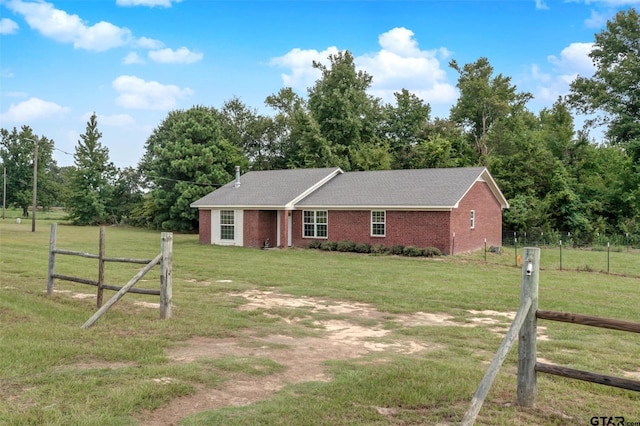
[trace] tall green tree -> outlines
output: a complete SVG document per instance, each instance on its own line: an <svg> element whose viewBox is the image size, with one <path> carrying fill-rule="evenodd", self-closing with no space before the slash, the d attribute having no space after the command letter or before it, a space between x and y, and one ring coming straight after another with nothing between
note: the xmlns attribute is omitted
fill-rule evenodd
<svg viewBox="0 0 640 426"><path fill-rule="evenodd" d="M149 198L145 200L145 207L140 210L147 218L136 217L137 222L144 222L157 229L190 232L197 230L198 222L198 211L190 207L191 203L209 192L233 179L236 164L245 170L249 163L240 148L223 137L223 118L218 110L202 106L196 106L186 110L177 110L170 112L160 125L152 132L145 145L146 151L139 166L150 189Z"/></svg>
<svg viewBox="0 0 640 426"><path fill-rule="evenodd" d="M556 158L565 161L569 160L571 153L571 147L574 141L575 132L574 127L574 119L568 106L564 100L561 98L555 102L551 108L545 108L540 111L539 116L541 130L543 133L543 139L545 144Z"/></svg>
<svg viewBox="0 0 640 426"><path fill-rule="evenodd" d="M271 118L259 114L256 110L249 107L238 98L234 97L224 103L221 112L223 123L222 131L225 139L242 149L249 161L251 170L267 170L273 168L278 156L277 146L273 138L272 128L274 124Z"/></svg>
<svg viewBox="0 0 640 426"><path fill-rule="evenodd" d="M330 65L326 66L318 62L313 61L313 67L321 72L321 77L308 91L308 106L313 120L309 120L310 125L317 125L322 138L330 144L332 153L341 158L347 159L346 170L357 170L387 169L391 167L391 158L388 144L379 138L379 131L382 120L382 111L379 100L366 93L371 84L373 78L364 71L356 71L353 56L348 50L329 56Z"/></svg>
<svg viewBox="0 0 640 426"><path fill-rule="evenodd" d="M392 156L392 169L402 169L410 167L410 162L409 158L414 147L423 140L424 129L428 124L430 119L431 107L416 95L411 93L407 89L403 89L399 92L394 93L395 99L395 104L384 105L384 123L382 128L383 136L389 140L390 151Z"/></svg>
<svg viewBox="0 0 640 426"><path fill-rule="evenodd" d="M529 92L518 92L516 86L511 83L511 78L500 74L494 76L494 70L487 58L481 57L475 62L461 66L453 59L448 65L459 73L459 77L457 85L460 95L455 105L451 108L450 119L458 123L468 130L472 145L476 150L479 164L487 165L496 145L502 142L496 137L492 137L492 133L496 125L507 118L514 108L521 109L532 96Z"/></svg>
<svg viewBox="0 0 640 426"><path fill-rule="evenodd" d="M305 144L301 141L299 133L305 131L299 126L307 127L305 115L309 114L305 100L294 92L292 88L288 87L279 90L277 94L269 95L264 102L276 112L271 118L265 135L270 159L269 164L269 169L280 169L302 167L307 162L300 157L304 157L300 151ZM315 157L324 157L323 153L317 153ZM317 130L308 129L312 132ZM338 164L331 164L337 167Z"/></svg>
<svg viewBox="0 0 640 426"><path fill-rule="evenodd" d="M568 96L568 101L578 112L586 114L599 114L588 124L608 126L607 135L611 142L624 144L640 139L640 16L636 10L632 8L617 13L613 19L607 22L606 29L595 35L595 43L589 55L596 69L594 75L590 77L579 76L571 83L571 92Z"/></svg>
<svg viewBox="0 0 640 426"><path fill-rule="evenodd" d="M113 182L116 175L116 168L109 160L109 153L108 148L102 145L100 141L102 134L98 129L97 115L93 113L87 123L85 133L81 135L75 148L74 159L75 170L73 171L71 183L71 193L66 205L70 220L76 225L91 225L108 223L116 221L110 210L113 194Z"/></svg>
<svg viewBox="0 0 640 426"><path fill-rule="evenodd" d="M45 208L49 207L57 202L57 194L54 189L55 185L52 178L56 165L52 157L54 142L43 136L36 136L29 126L22 126L19 132L15 127L10 131L6 129L0 129L0 156L7 175L7 187L6 198L7 204L21 208L24 218L28 216L33 201L34 157L36 153L34 144L37 140L37 205Z"/></svg>
<svg viewBox="0 0 640 426"><path fill-rule="evenodd" d="M141 204L144 196L142 175L138 169L130 167L126 167L117 170L112 189L112 196L108 208L110 214L113 219L119 223L132 223L132 218L133 210Z"/></svg>

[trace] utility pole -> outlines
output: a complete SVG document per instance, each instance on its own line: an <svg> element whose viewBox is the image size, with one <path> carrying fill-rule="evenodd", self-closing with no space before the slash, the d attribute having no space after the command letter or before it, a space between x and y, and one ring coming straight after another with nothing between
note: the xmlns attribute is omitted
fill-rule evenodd
<svg viewBox="0 0 640 426"><path fill-rule="evenodd" d="M3 221L5 219L6 199L6 167L4 167L3 170L3 204L2 217Z"/></svg>
<svg viewBox="0 0 640 426"><path fill-rule="evenodd" d="M33 189L32 212L32 232L35 232L36 228L36 219L37 197L37 171L38 149L38 143L37 138L33 139L26 139L34 142L34 159L33 166L34 164L33 175Z"/></svg>

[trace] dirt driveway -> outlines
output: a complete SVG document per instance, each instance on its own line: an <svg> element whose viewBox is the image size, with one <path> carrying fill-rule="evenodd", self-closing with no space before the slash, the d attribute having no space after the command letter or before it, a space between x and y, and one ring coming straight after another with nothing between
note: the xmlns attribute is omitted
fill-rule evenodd
<svg viewBox="0 0 640 426"><path fill-rule="evenodd" d="M176 399L166 406L151 412L142 413L138 418L141 425L150 426L176 425L182 418L198 412L229 406L240 406L267 399L284 386L309 381L327 381L331 379L325 372L324 361L357 358L375 352L388 352L402 354L413 354L436 349L437 347L392 334L391 330L383 328L383 322L391 320L407 326L457 326L470 327L481 325L494 327L495 332L504 333L512 320L514 313L504 313L489 311L474 311L472 321L465 323L455 322L452 317L444 314L421 312L409 315L397 315L379 312L369 305L361 303L351 303L307 297L296 297L272 291L252 290L231 295L244 298L247 302L239 308L245 310L264 310L265 316L279 308L304 308L310 315L313 326L321 330L321 337L296 337L281 335L219 339L195 337L182 346L171 350L167 355L174 362L189 362L233 356L267 358L285 367L282 371L269 375L227 381L222 389L200 387L194 394ZM310 318L279 318L283 321L292 323ZM170 383L172 378L157 378L161 382ZM331 319L322 320L323 315L312 314L329 314L324 316Z"/></svg>

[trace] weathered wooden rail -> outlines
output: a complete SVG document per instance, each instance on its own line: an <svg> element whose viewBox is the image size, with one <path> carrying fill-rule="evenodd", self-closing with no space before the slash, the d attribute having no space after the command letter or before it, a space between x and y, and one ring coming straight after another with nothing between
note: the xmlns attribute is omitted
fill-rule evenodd
<svg viewBox="0 0 640 426"><path fill-rule="evenodd" d="M461 424L465 426L473 425L491 385L515 340L515 334L519 335L517 390L517 404L524 407L533 407L537 388L537 373L544 373L606 385L640 392L640 381L608 376L551 364L538 362L536 357L537 319L558 321L636 333L640 333L640 323L569 313L542 310L538 310L538 297L540 248L524 248L522 267L521 305L509 330L476 391Z"/></svg>
<svg viewBox="0 0 640 426"><path fill-rule="evenodd" d="M53 295L54 279L63 280L97 287L96 303L99 310L81 328L87 328L97 321L108 309L128 292L134 293L160 296L160 317L167 320L171 315L172 293L172 244L173 238L172 233L162 232L161 237L161 252L153 259L142 259L115 257L105 257L105 228L100 226L99 254L95 254L56 248L57 224L53 223L51 227L47 286L47 295ZM96 280L59 274L55 273L55 255L69 255L98 260L98 279ZM143 264L147 265L142 269L124 286L105 284L104 279L104 268L106 262L114 262ZM133 287L145 274L158 264L161 266L160 283L160 289L146 289ZM103 289L118 291L103 307Z"/></svg>
<svg viewBox="0 0 640 426"><path fill-rule="evenodd" d="M599 384L631 390L640 392L640 381L638 381L615 377L545 363L536 362L534 367L535 371ZM640 333L640 323L577 314L537 310L536 317L540 319L572 323L627 332Z"/></svg>

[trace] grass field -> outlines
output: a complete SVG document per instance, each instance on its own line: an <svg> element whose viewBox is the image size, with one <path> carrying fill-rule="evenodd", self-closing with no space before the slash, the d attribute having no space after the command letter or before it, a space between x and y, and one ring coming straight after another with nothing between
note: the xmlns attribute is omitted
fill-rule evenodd
<svg viewBox="0 0 640 426"><path fill-rule="evenodd" d="M173 318L160 321L158 310L146 307L158 297L128 294L90 329L79 328L96 310L93 287L56 280L54 296L45 296L49 226L54 217L38 217L37 232L32 233L29 220L17 225L12 217L0 222L0 425L136 425L169 424L178 418L185 425L458 424L501 340L519 303L521 269L514 266L515 253L508 250L485 261L482 253L427 259L349 254L300 249L264 250L199 245L195 235L174 235ZM523 409L515 406L517 351L515 347L505 362L478 417L477 425L531 425L590 424L591 417L624 416L627 422L640 421L640 393L539 374L535 409ZM566 250L563 255L563 271L554 262L556 249L542 250L540 308L640 322L640 271L638 252L616 252L616 266L627 268L624 275L599 273L599 264L603 252ZM640 335L567 324L539 321L538 357L561 365L640 381ZM107 227L107 256L153 258L160 250L160 233L138 229ZM98 228L58 226L58 248L98 253ZM92 260L58 255L56 273L96 279L98 265ZM141 265L108 263L106 283L123 285L137 272ZM295 380L288 375L296 364L304 377L305 361L310 371L318 359L322 368L316 380ZM158 289L157 267L137 286ZM222 402L234 390L248 399ZM359 337L346 335L346 330L361 330ZM254 398L248 396L257 388L266 390ZM259 304L279 299L280 304Z"/></svg>

